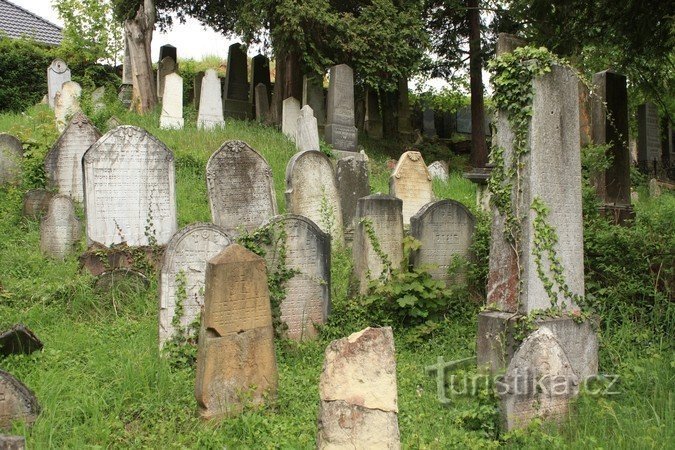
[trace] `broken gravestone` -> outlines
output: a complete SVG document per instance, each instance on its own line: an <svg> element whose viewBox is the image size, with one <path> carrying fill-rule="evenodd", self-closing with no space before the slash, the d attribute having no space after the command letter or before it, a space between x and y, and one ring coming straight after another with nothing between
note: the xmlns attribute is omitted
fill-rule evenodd
<svg viewBox="0 0 675 450"><path fill-rule="evenodd" d="M403 203L403 215L404 225L409 225L411 217L418 212L420 208L433 200L433 194L431 177L428 171L421 154L416 151L407 151L401 155L390 179L389 185L390 189L390 195L401 199Z"/></svg>
<svg viewBox="0 0 675 450"><path fill-rule="evenodd" d="M40 249L46 255L55 259L64 260L72 251L74 246L79 240L81 236L81 224L75 213L75 208L71 198L64 195L55 195L50 201L47 215L42 218L40 228Z"/></svg>
<svg viewBox="0 0 675 450"><path fill-rule="evenodd" d="M23 383L7 372L0 370L0 430L10 430L14 421L23 421L30 425L34 423L40 411L37 400L32 391L26 387Z"/></svg>
<svg viewBox="0 0 675 450"><path fill-rule="evenodd" d="M0 133L0 186L7 184L15 184L19 182L21 177L21 162L23 158L23 147L20 141L12 135L5 133Z"/></svg>
<svg viewBox="0 0 675 450"><path fill-rule="evenodd" d="M0 333L0 355L7 356L11 354L29 354L43 348L43 344L33 332L23 324L18 324L4 332Z"/></svg>

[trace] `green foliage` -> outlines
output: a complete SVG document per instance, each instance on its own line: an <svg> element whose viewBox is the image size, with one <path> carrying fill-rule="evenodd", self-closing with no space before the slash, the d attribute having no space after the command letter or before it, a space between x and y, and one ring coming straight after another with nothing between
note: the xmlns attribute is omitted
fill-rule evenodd
<svg viewBox="0 0 675 450"><path fill-rule="evenodd" d="M54 57L53 50L44 47L31 40L21 39L10 39L0 35L0 87L0 112L10 111L17 112L22 111L39 102L47 92L46 71Z"/></svg>

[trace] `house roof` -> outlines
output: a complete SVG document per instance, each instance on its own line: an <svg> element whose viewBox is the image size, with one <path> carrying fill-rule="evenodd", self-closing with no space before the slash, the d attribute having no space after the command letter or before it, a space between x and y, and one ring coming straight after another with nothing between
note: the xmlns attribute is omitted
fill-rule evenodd
<svg viewBox="0 0 675 450"><path fill-rule="evenodd" d="M16 39L22 37L34 38L37 42L49 45L59 45L62 39L62 29L37 15L6 0L0 0L0 34L5 33L9 38Z"/></svg>

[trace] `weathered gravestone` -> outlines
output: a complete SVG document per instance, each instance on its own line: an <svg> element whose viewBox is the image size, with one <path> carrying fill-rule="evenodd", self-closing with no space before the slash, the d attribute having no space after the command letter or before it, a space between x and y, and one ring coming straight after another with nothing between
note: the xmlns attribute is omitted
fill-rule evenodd
<svg viewBox="0 0 675 450"><path fill-rule="evenodd" d="M458 279L447 272L453 265L454 258L469 258L469 249L473 236L475 221L474 217L465 206L455 200L442 200L425 205L411 219L411 235L421 243L421 247L412 254L412 263L415 268L430 265L429 271L434 279L441 280L449 284Z"/></svg>
<svg viewBox="0 0 675 450"><path fill-rule="evenodd" d="M30 190L25 193L23 199L23 203L22 216L32 219L37 219L46 214L48 210L49 203L54 194L46 189L37 189L33 190Z"/></svg>
<svg viewBox="0 0 675 450"><path fill-rule="evenodd" d="M183 112L183 79L177 73L170 73L165 78L164 93L162 99L162 110L160 118L160 128L167 129L182 129L184 125Z"/></svg>
<svg viewBox="0 0 675 450"><path fill-rule="evenodd" d="M175 190L175 174L173 153L160 141L143 129L133 126L120 126L106 133L84 154L83 162L86 222L87 236L89 243L97 242L105 246L125 242L132 247L153 244L165 245L177 229Z"/></svg>
<svg viewBox="0 0 675 450"><path fill-rule="evenodd" d="M435 113L433 109L429 108L425 108L423 112L422 124L423 126L423 133L424 137L429 139L433 139L437 137L437 132L435 126Z"/></svg>
<svg viewBox="0 0 675 450"><path fill-rule="evenodd" d="M356 209L358 199L368 196L370 192L368 165L367 159L361 155L343 157L337 161L336 174L336 178L342 213L342 220L343 226L347 229L353 229L355 225Z"/></svg>
<svg viewBox="0 0 675 450"><path fill-rule="evenodd" d="M292 96L282 101L282 131L288 138L294 142L296 141L296 133L298 121L300 114L300 102Z"/></svg>
<svg viewBox="0 0 675 450"><path fill-rule="evenodd" d="M448 181L449 176L448 171L448 164L441 161L435 161L428 166L428 171L432 179L438 179L445 182Z"/></svg>
<svg viewBox="0 0 675 450"><path fill-rule="evenodd" d="M378 139L383 139L383 129L382 116L380 112L379 96L376 90L369 89L366 91L365 104L365 116L364 127L366 132L371 138Z"/></svg>
<svg viewBox="0 0 675 450"><path fill-rule="evenodd" d="M102 86L97 88L92 92L91 97L92 108L94 113L98 113L102 111L105 107L105 95L106 91L104 86Z"/></svg>
<svg viewBox="0 0 675 450"><path fill-rule="evenodd" d="M61 132L64 131L68 120L77 112L81 111L79 101L81 96L82 90L81 86L77 83L73 81L68 81L63 84L60 92L55 97L54 115L55 115L57 129Z"/></svg>
<svg viewBox="0 0 675 450"><path fill-rule="evenodd" d="M201 418L208 419L234 415L240 412L246 404L259 405L276 397L278 377L274 346L274 335L265 260L237 244L232 244L207 263L205 281L205 304L202 318L197 359L195 395Z"/></svg>
<svg viewBox="0 0 675 450"><path fill-rule="evenodd" d="M395 168L393 173L390 177L390 195L399 198L403 201L403 215L404 225L410 224L410 218L418 212L420 208L433 200L432 180L421 154L416 151L407 151L401 155Z"/></svg>
<svg viewBox="0 0 675 450"><path fill-rule="evenodd" d="M398 412L395 349L392 328L384 328L367 328L348 337L334 341L327 347L319 387L320 402L318 424L317 449L400 449L400 437L397 416Z"/></svg>
<svg viewBox="0 0 675 450"><path fill-rule="evenodd" d="M660 134L658 110L656 106L652 103L646 103L638 106L637 114L638 130L638 139L637 143L638 153L638 164L643 171L652 175L658 175L662 164Z"/></svg>
<svg viewBox="0 0 675 450"><path fill-rule="evenodd" d="M254 107L253 112L253 116L257 118L258 116L258 102L263 99L258 100L258 93L256 89L259 84L263 84L265 87L265 104L269 105L269 98L268 93L272 91L272 86L270 76L270 59L260 53L252 58L251 62L252 70L252 77L250 85L250 98Z"/></svg>
<svg viewBox="0 0 675 450"><path fill-rule="evenodd" d="M199 319L200 311L204 303L204 288L206 265L207 261L218 254L232 242L222 228L209 223L197 223L186 227L176 233L169 242L165 251L160 277L159 346L163 347L165 343L178 334L189 336L190 328L194 322Z"/></svg>
<svg viewBox="0 0 675 450"><path fill-rule="evenodd" d="M472 134L472 118L470 105L465 107L459 108L456 114L456 127L458 133L467 134ZM486 114L484 120L484 131L485 135L491 135L491 118L490 114Z"/></svg>
<svg viewBox="0 0 675 450"><path fill-rule="evenodd" d="M317 120L314 116L313 111L308 104L301 108L297 121L295 141L298 151L315 150L319 150L320 148Z"/></svg>
<svg viewBox="0 0 675 450"><path fill-rule="evenodd" d="M525 46L527 42L521 38L515 35L507 33L498 33L496 45L496 56L500 56L506 53L511 53L517 48Z"/></svg>
<svg viewBox="0 0 675 450"><path fill-rule="evenodd" d="M287 210L291 213L307 217L315 223L325 232L331 235L334 243L339 246L343 244L343 233L342 214L335 176L331 163L328 157L320 151L311 150L297 153L289 160L286 170L286 200Z"/></svg>
<svg viewBox="0 0 675 450"><path fill-rule="evenodd" d="M177 68L176 61L175 59L169 56L165 56L164 58L159 61L157 71L157 95L160 100L163 97L165 88L165 80L168 75L175 72Z"/></svg>
<svg viewBox="0 0 675 450"><path fill-rule="evenodd" d="M314 112L314 115L317 121L317 125L320 129L324 128L326 121L326 115L325 100L323 84L323 75L303 76L302 106L309 105Z"/></svg>
<svg viewBox="0 0 675 450"><path fill-rule="evenodd" d="M20 141L15 137L6 133L0 133L0 185L11 184L15 184L20 181L21 173L21 162L23 158L23 147Z"/></svg>
<svg viewBox="0 0 675 450"><path fill-rule="evenodd" d="M71 198L64 195L55 195L50 201L47 215L42 218L40 229L40 247L42 252L46 255L56 259L64 259L73 249L74 244L78 242L81 236L81 224L75 213L75 209Z"/></svg>
<svg viewBox="0 0 675 450"><path fill-rule="evenodd" d="M239 42L230 46L228 51L227 70L223 94L223 108L224 116L239 119L247 119L251 113L252 106L249 100L248 71L248 65L246 53Z"/></svg>
<svg viewBox="0 0 675 450"><path fill-rule="evenodd" d="M354 102L354 91L353 70L345 64L330 67L330 77L327 100L327 123L325 129L325 140L337 150L348 151L356 151L357 139L357 130L355 125Z"/></svg>
<svg viewBox="0 0 675 450"><path fill-rule="evenodd" d="M0 333L0 355L7 356L13 354L29 354L43 348L43 344L37 336L28 328L22 324L18 324L4 332Z"/></svg>
<svg viewBox="0 0 675 450"><path fill-rule="evenodd" d="M266 85L260 82L259 84L255 86L255 107L256 121L264 123L268 121L269 115L269 108L268 91Z"/></svg>
<svg viewBox="0 0 675 450"><path fill-rule="evenodd" d="M7 372L0 370L0 430L10 430L12 426L12 421L22 421L30 425L34 423L40 411L40 408L34 394L24 384Z"/></svg>
<svg viewBox="0 0 675 450"><path fill-rule="evenodd" d="M238 227L242 227L247 231L252 231L276 215L277 207L271 168L263 156L242 141L227 141L208 159L206 173L209 202L213 223L223 228L232 237L239 233Z"/></svg>
<svg viewBox="0 0 675 450"><path fill-rule="evenodd" d="M209 130L224 126L224 120L221 93L221 83L216 71L213 69L208 69L205 74L202 80L202 85L200 95L198 118L197 122L198 128Z"/></svg>
<svg viewBox="0 0 675 450"><path fill-rule="evenodd" d="M293 276L285 282L286 294L280 305L281 319L287 326L287 336L294 340L305 340L314 338L318 332L315 326L324 324L330 311L330 275L331 245L330 236L322 231L316 224L306 217L292 214L286 214L272 219L265 227L270 232L271 244L266 246L266 257L268 271L275 271L282 266L294 272Z"/></svg>
<svg viewBox="0 0 675 450"><path fill-rule="evenodd" d="M86 151L100 138L101 134L89 119L82 112L77 112L73 117L57 141L47 154L45 158L44 167L50 186L57 188L59 193L69 196L74 200L80 202L84 200L82 165L82 158Z"/></svg>
<svg viewBox="0 0 675 450"><path fill-rule="evenodd" d="M202 83L205 73L204 71L200 71L195 74L193 81L193 104L198 112L200 108L200 102Z"/></svg>
<svg viewBox="0 0 675 450"><path fill-rule="evenodd" d="M402 243L403 237L402 201L400 199L380 194L374 194L358 200L356 212L356 226L352 251L354 266L354 273L358 281L359 293L364 294L367 290L369 280L378 278L386 270L398 266L403 257ZM373 239L376 239L382 253L386 258L385 262L375 249Z"/></svg>
<svg viewBox="0 0 675 450"><path fill-rule="evenodd" d="M159 57L158 62L162 60L167 57L168 57L172 58L176 63L178 61L177 54L177 48L174 46L170 44L165 44L159 48Z"/></svg>
<svg viewBox="0 0 675 450"><path fill-rule="evenodd" d="M25 450L26 447L25 436L16 436L0 435L0 450Z"/></svg>
<svg viewBox="0 0 675 450"><path fill-rule="evenodd" d="M49 104L51 108L55 108L55 98L57 93L61 91L63 83L71 81L71 72L66 63L60 59L55 59L50 65L47 71L48 97Z"/></svg>

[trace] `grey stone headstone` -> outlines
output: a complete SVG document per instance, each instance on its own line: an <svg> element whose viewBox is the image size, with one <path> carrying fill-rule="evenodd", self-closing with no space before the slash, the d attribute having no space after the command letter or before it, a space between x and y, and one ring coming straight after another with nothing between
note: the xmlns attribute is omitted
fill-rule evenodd
<svg viewBox="0 0 675 450"><path fill-rule="evenodd" d="M365 130L370 137L376 139L383 139L383 129L382 116L380 112L379 97L377 91L370 89L368 89L366 93L365 104L365 119L364 126Z"/></svg>
<svg viewBox="0 0 675 450"><path fill-rule="evenodd" d="M327 123L325 129L325 140L337 150L348 151L356 151L357 139L357 132L355 124L354 103L354 91L353 70L345 64L330 67L330 79L327 100Z"/></svg>
<svg viewBox="0 0 675 450"><path fill-rule="evenodd" d="M317 120L314 116L313 111L309 105L306 105L301 108L297 121L296 132L296 136L295 140L298 151L315 150L319 150L320 146Z"/></svg>
<svg viewBox="0 0 675 450"><path fill-rule="evenodd" d="M461 274L457 277L448 275L448 271L455 257L469 258L469 250L473 237L475 222L474 216L465 206L455 200L442 200L425 205L416 215L411 218L411 235L421 243L420 248L412 254L412 265L418 268L429 265L429 271L434 279L445 281L448 284L463 278Z"/></svg>
<svg viewBox="0 0 675 450"><path fill-rule="evenodd" d="M251 62L252 70L252 77L250 85L250 99L254 106L253 112L255 117L258 118L258 99L256 89L259 83L265 85L265 97L264 101L269 106L269 93L272 91L272 87L270 73L270 59L260 53L252 58Z"/></svg>
<svg viewBox="0 0 675 450"><path fill-rule="evenodd" d="M504 33L499 33L497 38L496 47L496 57L500 56L506 53L511 53L517 48L525 46L527 43L526 41L512 34Z"/></svg>
<svg viewBox="0 0 675 450"><path fill-rule="evenodd" d="M13 184L17 184L21 178L22 167L21 162L23 158L23 147L21 143L15 136L5 133L0 133L0 185Z"/></svg>
<svg viewBox="0 0 675 450"><path fill-rule="evenodd" d="M188 226L177 232L169 242L165 251L160 277L159 344L160 348L177 333L176 324L187 334L189 329L194 322L199 319L200 311L204 304L204 292L205 274L207 261L218 254L232 242L230 238L223 229L215 225L206 223L197 223ZM182 312L181 317L176 317L177 312Z"/></svg>
<svg viewBox="0 0 675 450"><path fill-rule="evenodd" d="M101 134L90 120L82 112L77 112L70 121L66 128L57 141L47 154L45 158L45 171L50 186L57 188L59 193L69 196L74 200L80 202L84 200L82 165L82 158L87 150L100 138Z"/></svg>
<svg viewBox="0 0 675 450"><path fill-rule="evenodd" d="M105 94L105 87L102 86L97 88L92 92L91 96L91 100L94 113L97 113L101 111L105 108L105 100L104 102Z"/></svg>
<svg viewBox="0 0 675 450"><path fill-rule="evenodd" d="M471 110L470 106L466 106L459 109L456 114L456 127L458 133L467 134L472 134L472 117ZM485 135L491 135L491 126L492 120L490 114L486 113L484 119L484 129Z"/></svg>
<svg viewBox="0 0 675 450"><path fill-rule="evenodd" d="M267 225L273 236L271 245L266 248L266 258L268 270L274 270L280 263L282 247L285 251L285 263L287 268L296 272L285 284L287 294L280 304L281 320L287 324L287 336L294 340L305 340L315 338L319 332L315 326L324 324L330 311L330 279L331 243L330 236L322 231L316 224L306 217L290 214L274 217Z"/></svg>
<svg viewBox="0 0 675 450"><path fill-rule="evenodd" d="M227 69L223 93L223 105L225 117L230 117L240 119L246 119L250 117L252 105L249 99L248 70L248 65L246 53L239 42L230 46L228 52Z"/></svg>
<svg viewBox="0 0 675 450"><path fill-rule="evenodd" d="M157 95L160 99L164 96L165 80L166 76L176 71L177 67L175 59L169 56L165 56L158 64L157 75Z"/></svg>
<svg viewBox="0 0 675 450"><path fill-rule="evenodd" d="M256 120L263 123L267 122L269 117L269 106L268 93L266 85L260 82L255 88L255 104Z"/></svg>
<svg viewBox="0 0 675 450"><path fill-rule="evenodd" d="M177 229L174 157L172 152L159 140L141 128L124 125L111 130L98 140L84 155L83 163L86 222L88 243L97 242L105 246L125 242L131 246L148 245L152 242L162 245L166 244Z"/></svg>
<svg viewBox="0 0 675 450"><path fill-rule="evenodd" d="M37 189L28 191L24 194L22 216L32 219L38 219L47 213L50 201L54 194L46 189Z"/></svg>
<svg viewBox="0 0 675 450"><path fill-rule="evenodd" d="M307 217L320 227L323 231L331 235L336 245L343 245L343 234L342 214L335 176L332 165L328 157L320 151L311 150L297 153L289 160L286 170L286 190L285 194L287 210L291 213Z"/></svg>
<svg viewBox="0 0 675 450"><path fill-rule="evenodd" d="M171 58L176 62L178 61L177 54L177 48L174 46L170 44L165 44L159 48L159 57L158 62L162 60L166 57L170 57Z"/></svg>
<svg viewBox="0 0 675 450"><path fill-rule="evenodd" d="M652 103L646 103L638 106L637 116L638 122L638 139L637 143L638 155L638 164L645 172L656 176L662 164L659 119L657 107ZM657 173L653 173L656 167Z"/></svg>
<svg viewBox="0 0 675 450"><path fill-rule="evenodd" d="M448 181L449 176L447 163L440 161L435 161L428 166L428 171L432 179L438 179L442 181Z"/></svg>
<svg viewBox="0 0 675 450"><path fill-rule="evenodd" d="M42 252L48 256L57 259L65 259L72 251L74 246L79 240L81 236L81 224L79 220L76 216L73 202L70 197L63 195L55 195L50 201L47 215L42 218L40 228L40 247Z"/></svg>
<svg viewBox="0 0 675 450"><path fill-rule="evenodd" d="M164 94L162 98L162 110L160 118L160 128L165 129L182 129L184 125L183 112L183 79L177 73L170 73L165 78Z"/></svg>
<svg viewBox="0 0 675 450"><path fill-rule="evenodd" d="M224 126L224 120L221 93L221 83L216 71L213 69L208 69L205 74L202 80L202 85L200 95L198 118L197 122L198 128L209 130Z"/></svg>
<svg viewBox="0 0 675 450"><path fill-rule="evenodd" d="M282 101L282 131L291 141L295 142L298 119L300 115L300 102L292 96Z"/></svg>
<svg viewBox="0 0 675 450"><path fill-rule="evenodd" d="M40 408L36 398L32 391L26 387L23 383L7 372L0 370L0 430L10 430L13 421L21 420L32 426L40 412Z"/></svg>
<svg viewBox="0 0 675 450"><path fill-rule="evenodd" d="M423 133L424 137L431 139L437 137L437 132L435 126L435 114L434 110L429 108L425 108L423 112Z"/></svg>
<svg viewBox="0 0 675 450"><path fill-rule="evenodd" d="M206 168L206 175L210 209L213 223L223 228L229 236L237 236L239 227L243 227L247 231L252 231L277 214L277 207L271 168L264 157L244 142L235 140L226 142L208 160Z"/></svg>
<svg viewBox="0 0 675 450"><path fill-rule="evenodd" d="M337 161L336 176L341 207L343 224L345 228L353 229L355 225L356 209L358 199L370 195L369 175L367 162L364 158L355 156L348 156Z"/></svg>
<svg viewBox="0 0 675 450"><path fill-rule="evenodd" d="M5 332L0 333L0 355L7 356L13 354L29 354L35 351L41 350L43 348L43 344L37 336L27 327L21 324L17 324Z"/></svg>
<svg viewBox="0 0 675 450"><path fill-rule="evenodd" d="M133 84L121 84L118 90L118 98L119 100L125 108L130 108L133 98Z"/></svg>
<svg viewBox="0 0 675 450"><path fill-rule="evenodd" d="M68 121L73 115L81 110L79 101L81 96L82 90L81 86L77 83L73 81L68 81L63 84L60 91L55 97L54 115L55 115L57 129L62 133L65 129L66 125Z"/></svg>
<svg viewBox="0 0 675 450"><path fill-rule="evenodd" d="M54 109L56 93L61 91L62 84L71 80L71 72L66 63L60 59L55 59L50 65L47 71L48 94L49 106Z"/></svg>
<svg viewBox="0 0 675 450"><path fill-rule="evenodd" d="M326 115L325 98L323 84L323 76L315 75L311 76L303 76L303 91L302 106L309 105L312 109L317 120L317 124L319 128L323 128L326 123Z"/></svg>
<svg viewBox="0 0 675 450"><path fill-rule="evenodd" d="M391 176L389 181L390 195L399 198L403 201L403 215L404 225L409 225L411 217L417 213L424 205L434 200L432 185L432 180L421 153L414 151L407 151L401 155Z"/></svg>

